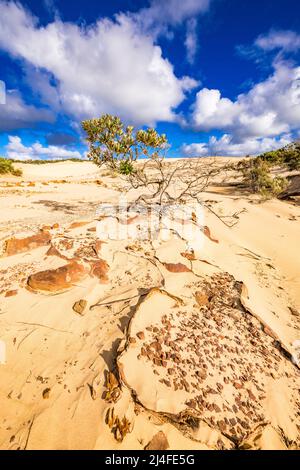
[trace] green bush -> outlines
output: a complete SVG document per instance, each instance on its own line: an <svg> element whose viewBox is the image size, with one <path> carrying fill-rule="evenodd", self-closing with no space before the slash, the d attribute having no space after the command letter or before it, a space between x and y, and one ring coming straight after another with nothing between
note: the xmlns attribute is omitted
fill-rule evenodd
<svg viewBox="0 0 300 470"><path fill-rule="evenodd" d="M261 195L266 198L269 197L275 197L280 193L286 188L288 183L286 179L282 177L272 177L270 170L272 166L264 159L260 157L256 157L256 158L244 160L240 162L237 167L239 171L241 171L244 179L243 181L247 188L253 193L257 193Z"/></svg>
<svg viewBox="0 0 300 470"><path fill-rule="evenodd" d="M22 171L14 167L13 164L12 160L7 159L3 158L0 157L0 174L10 174L16 176L22 176Z"/></svg>

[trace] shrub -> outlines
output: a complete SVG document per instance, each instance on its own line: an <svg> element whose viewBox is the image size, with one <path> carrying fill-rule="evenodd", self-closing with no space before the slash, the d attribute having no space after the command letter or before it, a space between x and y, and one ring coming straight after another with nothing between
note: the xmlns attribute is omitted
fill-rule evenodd
<svg viewBox="0 0 300 470"><path fill-rule="evenodd" d="M82 126L87 135L87 140L89 147L88 157L96 164L100 166L106 164L110 169L115 170L125 175L132 174L134 170L134 162L141 157L156 158L160 152L166 148L167 140L165 135L160 135L153 129L139 130L135 131L133 126L124 127L124 125L119 117L106 114L99 118L83 121Z"/></svg>
<svg viewBox="0 0 300 470"><path fill-rule="evenodd" d="M11 160L3 158L0 158L0 174L11 174L15 176L22 176L22 170L18 169L17 169L13 166L13 162Z"/></svg>
<svg viewBox="0 0 300 470"><path fill-rule="evenodd" d="M244 179L244 183L252 193L258 193L265 197L272 197L277 196L281 192L287 187L287 180L282 177L272 177L270 170L271 170L272 165L267 161L263 158L257 156L256 158L244 160L240 162L237 167L242 173Z"/></svg>

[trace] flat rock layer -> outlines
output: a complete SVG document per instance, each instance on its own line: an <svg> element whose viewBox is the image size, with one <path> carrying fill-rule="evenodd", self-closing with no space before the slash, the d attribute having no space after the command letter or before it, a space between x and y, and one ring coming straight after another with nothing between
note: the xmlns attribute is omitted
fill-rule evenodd
<svg viewBox="0 0 300 470"><path fill-rule="evenodd" d="M41 231L34 235L28 237L22 238L12 238L7 240L5 244L4 252L4 256L10 256L29 251L36 248L49 244L51 237L49 231Z"/></svg>

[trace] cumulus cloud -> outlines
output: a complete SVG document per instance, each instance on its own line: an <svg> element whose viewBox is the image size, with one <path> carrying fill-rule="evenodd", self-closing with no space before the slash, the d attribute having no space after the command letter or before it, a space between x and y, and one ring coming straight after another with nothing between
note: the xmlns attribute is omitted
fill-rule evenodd
<svg viewBox="0 0 300 470"><path fill-rule="evenodd" d="M250 138L240 142L235 141L232 135L225 134L218 139L214 136L211 136L208 143L198 143L186 144L182 146L182 151L184 155L191 156L234 156L257 155L262 153L280 148L288 144L292 141L291 135L284 135L279 138L269 138L267 137L258 139L256 138Z"/></svg>
<svg viewBox="0 0 300 470"><path fill-rule="evenodd" d="M270 137L297 130L300 126L300 68L284 62L276 62L274 66L274 73L264 81L254 85L250 91L239 95L235 101L221 96L221 92L217 90L204 88L197 93L196 100L193 109L193 124L197 129L206 131L217 129L228 131L237 139Z"/></svg>
<svg viewBox="0 0 300 470"><path fill-rule="evenodd" d="M162 56L161 48L154 43L153 37L149 34L144 34L130 15L120 14L114 20L102 19L89 26L80 26L70 23L65 23L58 18L45 26L40 26L37 19L17 3L1 1L0 34L0 48L17 58L47 74L51 74L55 78L58 97L54 96L45 74L39 90L44 90L44 99L52 92L52 98L59 102L63 110L77 119L96 116L106 112L115 113L138 124L154 124L158 121L174 121L176 117L175 110L185 97L185 93L195 87L197 82L189 77L176 77L171 63ZM161 9L168 9L172 25L196 11L207 8L209 0L179 2L173 0L164 3L153 1L148 13L153 20L156 16L160 5L160 16L165 17Z"/></svg>
<svg viewBox="0 0 300 470"><path fill-rule="evenodd" d="M26 104L18 91L11 91L7 90L3 104L0 104L0 131L4 132L16 129L26 128L34 126L37 123L43 122L52 123L55 121L55 116L51 111L45 108L38 108L32 105Z"/></svg>
<svg viewBox="0 0 300 470"><path fill-rule="evenodd" d="M9 136L9 142L6 147L6 154L8 158L19 160L53 159L81 158L83 156L77 151L69 150L62 147L51 145L45 148L39 141L30 146L23 145L21 138L17 136Z"/></svg>
<svg viewBox="0 0 300 470"><path fill-rule="evenodd" d="M282 147L292 141L300 127L300 67L291 62L283 59L285 53L298 50L300 46L300 36L292 31L273 31L259 36L251 47L245 50L255 59L260 50L262 54L273 51L277 52L272 63L272 72L266 80L253 85L248 92L241 94L234 100L222 96L220 90L216 89L203 88L197 93L195 102L192 108L192 126L201 131L221 130L225 133L219 138L211 136L208 143L193 143L182 147L183 152L187 155L228 155L237 156L249 154L256 155L266 151Z"/></svg>

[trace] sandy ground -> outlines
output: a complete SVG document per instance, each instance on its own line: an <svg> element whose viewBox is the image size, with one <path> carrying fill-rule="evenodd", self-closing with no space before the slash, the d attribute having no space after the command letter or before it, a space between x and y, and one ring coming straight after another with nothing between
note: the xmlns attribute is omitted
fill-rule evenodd
<svg viewBox="0 0 300 470"><path fill-rule="evenodd" d="M121 195L122 183L90 163L61 162L47 165L18 165L23 171L23 178L0 177L0 283L0 393L0 449L131 449L158 448L181 449L294 449L300 447L300 356L300 267L299 234L300 206L292 202L273 200L262 202L231 187L211 187L202 197L220 217L235 214L236 225L230 228L208 210L204 210L204 221L195 224L196 238L193 255L185 238L167 228L163 229L166 236L151 240L138 239L137 235L144 221L137 217L117 221L110 213L101 219L100 233L126 228L130 232L122 239L99 239L99 217L96 212L99 205L116 203Z"/></svg>

